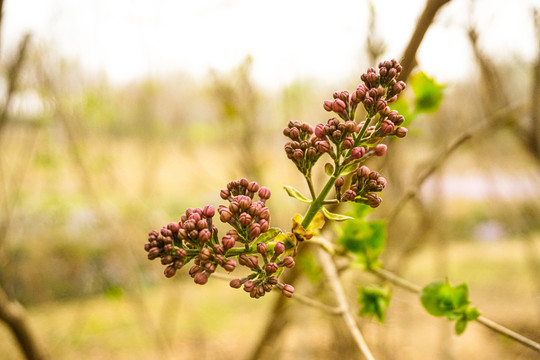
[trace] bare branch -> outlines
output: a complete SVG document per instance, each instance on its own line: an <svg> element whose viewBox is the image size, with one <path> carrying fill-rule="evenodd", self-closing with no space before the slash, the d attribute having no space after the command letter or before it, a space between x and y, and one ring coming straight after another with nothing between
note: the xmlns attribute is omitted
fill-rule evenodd
<svg viewBox="0 0 540 360"><path fill-rule="evenodd" d="M400 76L400 80L406 81L414 68L416 64L416 54L421 43L428 29L432 23L437 13L446 3L450 2L450 0L428 0L424 9L417 23L416 27L400 62L403 68Z"/></svg>
<svg viewBox="0 0 540 360"><path fill-rule="evenodd" d="M374 360L374 358L358 327L354 318L350 311L344 291L340 281L336 267L330 254L329 254L321 248L317 248L317 254L321 262L321 265L330 286L341 310L341 315L358 347L366 359L370 360Z"/></svg>
<svg viewBox="0 0 540 360"><path fill-rule="evenodd" d="M37 343L36 338L30 326L24 309L18 302L10 300L9 299L3 288L0 287L0 320L6 323L14 336L16 338L21 350L24 354L26 358L30 360L45 359L46 357Z"/></svg>

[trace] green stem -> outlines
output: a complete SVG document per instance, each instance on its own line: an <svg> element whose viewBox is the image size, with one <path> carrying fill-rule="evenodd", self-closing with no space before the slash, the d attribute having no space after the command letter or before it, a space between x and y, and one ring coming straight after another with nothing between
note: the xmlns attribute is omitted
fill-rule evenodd
<svg viewBox="0 0 540 360"><path fill-rule="evenodd" d="M317 197L313 200L301 224L303 228L307 228L317 213L322 207L326 197L334 185L335 181L339 176L341 171L341 166L336 166L335 170L332 176L328 180L328 181Z"/></svg>

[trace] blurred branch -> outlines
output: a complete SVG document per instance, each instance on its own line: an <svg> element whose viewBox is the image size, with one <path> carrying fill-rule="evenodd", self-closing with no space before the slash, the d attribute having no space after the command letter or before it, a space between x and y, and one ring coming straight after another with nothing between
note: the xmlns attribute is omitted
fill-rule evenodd
<svg viewBox="0 0 540 360"><path fill-rule="evenodd" d="M24 354L26 358L30 360L45 359L46 357L41 348L37 344L35 336L30 327L27 316L23 307L16 301L9 300L9 299L3 288L0 287L0 320L6 323L14 336L16 338L21 350Z"/></svg>
<svg viewBox="0 0 540 360"><path fill-rule="evenodd" d="M349 308L345 294L339 278L336 266L332 259L331 255L321 248L317 248L317 254L321 262L320 264L332 290L339 307L341 310L341 316L345 322L358 347L366 359L373 360L374 358L369 349L365 341Z"/></svg>
<svg viewBox="0 0 540 360"><path fill-rule="evenodd" d="M11 102L13 95L17 89L18 82L22 65L27 52L28 45L31 37L31 35L26 33L20 42L17 54L14 59L8 67L7 72L7 90L5 100L2 108L0 111L0 136L8 120L8 114L9 106Z"/></svg>
<svg viewBox="0 0 540 360"><path fill-rule="evenodd" d="M534 24L536 40L537 54L533 69L533 77L531 95L531 130L528 137L528 143L529 147L540 163L540 84L540 14L538 9L534 9L533 12Z"/></svg>
<svg viewBox="0 0 540 360"><path fill-rule="evenodd" d="M516 111L524 109L526 104L520 103L499 110L495 112L488 117L486 122L465 132L450 143L449 146L438 155L426 166L422 166L423 170L419 171L419 175L416 180L396 203L388 218L389 223L393 222L408 201L416 197L422 185L435 171L439 169L450 156L452 154L467 141L475 136L482 134L486 134L488 131L493 130L506 123L508 116Z"/></svg>
<svg viewBox="0 0 540 360"><path fill-rule="evenodd" d="M418 21L412 36L405 50L402 58L400 62L403 68L400 76L400 80L406 81L414 68L416 64L416 55L419 47L427 31L439 10L447 3L452 0L427 0L426 5Z"/></svg>

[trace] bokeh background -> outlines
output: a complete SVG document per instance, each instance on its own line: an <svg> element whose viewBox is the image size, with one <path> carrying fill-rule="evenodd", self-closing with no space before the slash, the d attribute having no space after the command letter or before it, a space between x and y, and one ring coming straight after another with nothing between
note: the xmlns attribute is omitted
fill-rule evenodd
<svg viewBox="0 0 540 360"><path fill-rule="evenodd" d="M307 193L303 179L284 154L282 128L292 119L316 124L329 118L321 103L337 90L355 90L365 69L384 59L401 58L427 1L261 1L233 0L148 2L120 0L78 2L63 0L3 0L0 54L0 284L10 305L17 300L41 352L51 359L213 359L243 358L323 359L360 357L339 318L289 300L286 309L275 310L276 293L255 301L218 278L198 287L184 272L172 279L164 279L160 263L147 261L143 247L148 231L178 219L186 208L220 204L219 191L230 180L245 177L271 188L272 225L288 229L293 215L306 209L288 197L281 187L287 183ZM371 163L389 180L382 205L370 217L389 220L384 266L422 286L437 278L469 283L470 297L482 314L538 341L540 337L540 1L452 0L443 5L428 30L417 53L413 77L421 71L443 87L441 105L420 115L414 111L415 94L409 89L403 96L409 101L411 121L407 137L391 144L385 160ZM452 324L426 314L417 298L396 288L384 325L358 316L358 322L377 359L534 359L537 354L474 323L459 337L452 333ZM357 269L342 272L352 307L356 309L357 287L379 281ZM25 358L8 326L0 323L0 359ZM299 276L295 284L298 293L326 300L319 278ZM268 322L283 315L289 321L269 339L260 339ZM411 189L417 191L396 216L395 208ZM434 163L438 167L419 184L418 180ZM315 185L323 182L322 170Z"/></svg>

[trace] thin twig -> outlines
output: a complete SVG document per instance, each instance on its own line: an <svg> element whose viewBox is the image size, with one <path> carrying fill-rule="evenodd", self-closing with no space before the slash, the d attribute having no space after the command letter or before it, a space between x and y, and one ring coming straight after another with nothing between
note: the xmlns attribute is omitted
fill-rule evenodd
<svg viewBox="0 0 540 360"><path fill-rule="evenodd" d="M350 311L344 291L338 276L337 270L334 262L329 254L321 248L317 248L317 254L321 262L322 268L327 278L329 284L332 289L338 305L341 310L341 315L361 352L367 360L374 360L374 358L358 327L354 318Z"/></svg>
<svg viewBox="0 0 540 360"><path fill-rule="evenodd" d="M508 337L540 353L540 344L501 325L481 315L476 321L491 330ZM370 272L387 281L410 292L417 294L421 292L421 287L404 279L393 273L387 270L378 268L380 269L371 269Z"/></svg>

